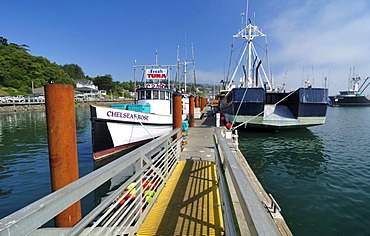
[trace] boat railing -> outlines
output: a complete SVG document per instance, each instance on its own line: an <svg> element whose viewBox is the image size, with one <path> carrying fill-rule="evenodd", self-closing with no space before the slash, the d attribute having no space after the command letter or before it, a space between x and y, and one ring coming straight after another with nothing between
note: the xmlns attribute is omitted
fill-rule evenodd
<svg viewBox="0 0 370 236"><path fill-rule="evenodd" d="M181 134L179 129L175 129L170 134L163 136L148 143L86 175L61 189L54 192L14 213L0 220L0 235L28 235L32 232L35 235L60 235L61 231L64 235L122 235L127 234L131 235L137 232L139 226L145 218L167 180L178 162L181 150ZM129 170L132 172L131 176L116 189L111 192L91 211L72 228L40 228L70 206L83 198L118 175Z"/></svg>

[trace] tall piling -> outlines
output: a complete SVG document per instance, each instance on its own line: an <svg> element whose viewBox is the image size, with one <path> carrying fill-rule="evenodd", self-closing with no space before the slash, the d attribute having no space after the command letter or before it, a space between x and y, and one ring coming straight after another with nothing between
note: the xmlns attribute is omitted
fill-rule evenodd
<svg viewBox="0 0 370 236"><path fill-rule="evenodd" d="M203 98L205 97L201 98L202 100L202 104L201 102L202 106L201 110L203 111L207 104L207 98Z"/></svg>
<svg viewBox="0 0 370 236"><path fill-rule="evenodd" d="M182 133L182 94L178 92L174 92L173 95L173 129L180 128L180 133Z"/></svg>
<svg viewBox="0 0 370 236"><path fill-rule="evenodd" d="M78 167L77 146L76 129L74 99L74 90L72 85L60 84L50 84L45 86L45 99L47 126L49 156L52 191L60 189L79 178ZM55 225L58 227L71 227L77 223L81 218L81 209L80 200L55 217Z"/></svg>
<svg viewBox="0 0 370 236"><path fill-rule="evenodd" d="M188 124L189 122L189 127L194 127L194 97L192 94L189 98L189 119Z"/></svg>
<svg viewBox="0 0 370 236"><path fill-rule="evenodd" d="M199 97L197 97L199 96L195 97L195 107L197 108L201 107L199 105Z"/></svg>

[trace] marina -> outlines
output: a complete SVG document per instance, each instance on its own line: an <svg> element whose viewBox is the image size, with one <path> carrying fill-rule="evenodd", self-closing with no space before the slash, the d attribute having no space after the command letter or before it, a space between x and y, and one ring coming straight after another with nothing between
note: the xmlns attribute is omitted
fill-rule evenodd
<svg viewBox="0 0 370 236"><path fill-rule="evenodd" d="M247 186L242 165L235 169L237 163L246 163L244 159L237 160L237 154L233 154L221 134L208 126L197 126L202 130L195 135L191 135L194 128L189 130L189 138L194 141L185 145L192 151L184 151L181 156L181 130L175 129L168 135L164 135L116 160L73 182L56 190L51 194L0 220L0 235L36 234L59 234L63 232L72 235L81 234L108 235L127 234L132 235L140 232L145 225L146 215L151 213L151 207L164 202L161 189L171 189L171 184L165 184L172 176L172 172L177 173L176 169L181 168L188 164L192 165L196 168L186 174L182 173L187 181L174 181L175 188L183 188L189 182L190 189L199 189L189 195L190 204L196 204L207 210L195 214L196 218L186 225L198 224L199 219L207 219L205 223L209 224L210 217L215 216L214 220L219 223L211 227L212 234L220 235L224 232L229 235L235 235L243 229L243 235L248 232L260 234L279 235L291 235L280 214L274 198L264 199L260 196L263 191L252 188L257 178L250 179ZM117 173L125 172L133 166L134 172L118 188L110 193L94 209L81 219L78 215L74 215L72 208L75 208L76 202L107 181L113 178ZM204 169L203 164L195 164L201 163L214 168L208 169L214 176L207 174L202 178L214 178L210 181L205 181L206 186L211 186L213 203L198 199L197 195L202 198L208 199L208 187L198 188L204 184L191 180L192 172ZM179 234L196 234L200 231L209 231L200 224L200 228L191 229L180 227ZM168 232L166 217L159 222L162 228L155 228L154 234ZM37 229L58 214L55 223L63 228L48 227ZM57 86L51 85L46 89L48 96L66 86ZM204 153L204 149L211 150L206 155L208 161L199 156L192 156L193 152ZM177 191L171 192L171 202L175 200ZM227 184L233 197L229 199L226 188ZM62 220L68 209L69 218L66 222ZM199 141L205 138L211 142L204 142L199 146ZM53 145L53 137L49 135L49 145ZM187 217L180 213L179 217L187 222ZM232 215L231 208L237 211L237 217ZM150 198L145 197L148 191L153 192ZM167 216L171 208L165 207ZM220 191L214 188L217 181ZM53 147L49 147L49 152L54 153ZM141 185L148 180L151 184ZM181 99L176 102L181 107ZM67 93L74 95L69 88ZM174 97L174 110L177 105ZM56 162L51 157L49 162ZM183 196L179 194L180 203ZM177 221L170 216L171 221ZM49 128L54 125L48 123ZM235 152L239 152L236 145ZM77 223L70 223L71 219ZM225 228L221 223L225 221ZM226 170L227 175L222 174Z"/></svg>
<svg viewBox="0 0 370 236"><path fill-rule="evenodd" d="M256 175L266 190L271 193L278 202L289 227L294 235L310 235L315 234L336 235L340 232L353 235L367 235L369 222L366 216L370 213L368 208L363 207L369 197L370 186L367 180L370 172L368 163L370 159L365 133L370 132L365 124L370 122L368 115L370 111L368 107L352 108L328 107L328 119L323 129L318 127L305 130L301 132L261 133L247 133L247 138L239 138L239 145L240 149L247 159ZM1 205L0 218L4 217L50 193L50 176L48 168L48 160L45 115L44 111L35 111L0 114L1 126L1 178L2 182L0 200ZM78 107L76 114L77 136L80 174L81 177L93 171L89 107ZM88 195L83 201L82 208L83 216L94 207L94 199L93 195ZM352 122L356 118L356 123ZM17 146L12 145L17 142Z"/></svg>
<svg viewBox="0 0 370 236"><path fill-rule="evenodd" d="M39 235L282 235L353 235L370 236L369 220L370 178L370 96L365 94L370 84L369 77L363 77L350 70L347 89L341 84L344 68L350 63L366 69L366 31L357 31L369 20L365 17L370 4L363 2L350 5L340 1L333 4L294 3L245 0L245 10L233 3L190 2L171 4L149 2L144 5L136 3L91 3L87 12L85 5L74 4L72 12L68 4L45 3L41 6L33 4L20 9L11 2L4 4L6 18L18 17L14 27L4 27L4 35L0 36L0 236ZM188 62L188 35L199 47L199 72L195 73L194 48L191 42L191 58ZM147 61L155 45L155 65L138 64L134 54ZM174 61L172 65L158 64L158 49L166 61ZM231 52L225 52L226 35L232 36ZM41 9L62 9L48 16ZM70 42L56 46L48 43L62 40ZM326 13L347 9L334 17ZM348 33L361 36L340 40ZM184 41L184 52L180 52L180 41ZM37 18L50 20L41 25ZM230 55L229 64L225 63L225 55ZM177 47L176 62L172 49ZM95 41L87 36L98 35ZM192 64L192 73L186 68ZM269 52L275 59L270 61ZM265 32L269 32L269 43Z"/></svg>

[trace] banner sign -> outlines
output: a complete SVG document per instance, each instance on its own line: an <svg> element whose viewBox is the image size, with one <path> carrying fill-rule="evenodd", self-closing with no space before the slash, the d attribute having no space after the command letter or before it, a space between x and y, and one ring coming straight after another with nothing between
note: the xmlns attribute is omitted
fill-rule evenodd
<svg viewBox="0 0 370 236"><path fill-rule="evenodd" d="M146 79L167 79L167 69L146 69Z"/></svg>

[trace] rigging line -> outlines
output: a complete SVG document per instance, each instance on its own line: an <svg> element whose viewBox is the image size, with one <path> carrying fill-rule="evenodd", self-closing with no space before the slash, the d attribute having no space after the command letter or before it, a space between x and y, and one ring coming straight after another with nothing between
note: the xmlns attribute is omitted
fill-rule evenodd
<svg viewBox="0 0 370 236"><path fill-rule="evenodd" d="M226 83L228 83L228 81L230 73L231 65L232 61L232 57L234 50L233 51L234 45L234 39L233 37L232 42L230 56L228 70L226 79Z"/></svg>
<svg viewBox="0 0 370 236"><path fill-rule="evenodd" d="M234 119L231 125L231 129L232 128L236 119L237 114L239 113L240 109L245 97L246 93L248 89L249 88L246 88L241 101L238 108L235 117L234 115Z"/></svg>
<svg viewBox="0 0 370 236"><path fill-rule="evenodd" d="M152 135L146 128L142 123L142 122L138 120L138 121L145 130L150 136L154 141L154 137Z"/></svg>
<svg viewBox="0 0 370 236"><path fill-rule="evenodd" d="M264 113L265 112L263 109L263 111L249 119L250 120L245 121L232 129L231 131L233 131L239 127L247 123L255 118L260 115ZM276 106L284 100L290 96L295 92L301 88L298 88L296 89L283 98L273 105L274 106ZM272 112L270 115L266 116L267 117L273 114ZM234 119L235 121L235 118Z"/></svg>

